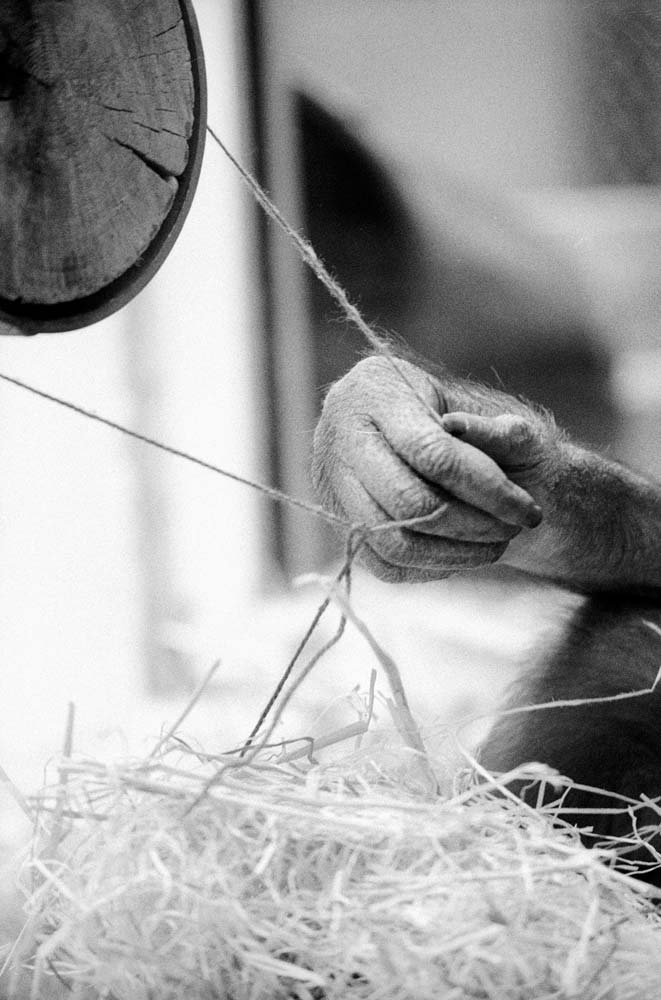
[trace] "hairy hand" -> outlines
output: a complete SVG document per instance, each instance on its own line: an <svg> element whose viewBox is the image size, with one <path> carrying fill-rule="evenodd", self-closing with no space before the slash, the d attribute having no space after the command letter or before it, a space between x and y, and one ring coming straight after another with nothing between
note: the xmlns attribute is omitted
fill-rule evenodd
<svg viewBox="0 0 661 1000"><path fill-rule="evenodd" d="M329 391L315 437L314 477L323 500L331 509L351 522L380 528L368 535L361 558L378 577L389 581L439 579L455 571L487 565L501 558L513 536L540 523L543 514L534 496L544 461L547 427L537 414L516 401L502 396L503 408L509 401L517 412L494 412L493 396L489 395L489 413L480 412L479 392L462 394L462 384L444 383L405 361L395 360L399 372L387 358L373 357L359 363ZM399 526L393 522L424 518L417 525Z"/></svg>

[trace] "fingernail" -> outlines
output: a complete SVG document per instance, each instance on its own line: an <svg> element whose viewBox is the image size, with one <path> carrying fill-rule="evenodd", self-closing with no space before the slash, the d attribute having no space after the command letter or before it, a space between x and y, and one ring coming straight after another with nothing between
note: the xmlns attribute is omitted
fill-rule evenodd
<svg viewBox="0 0 661 1000"><path fill-rule="evenodd" d="M535 504L529 508L526 519L526 526L530 528L535 528L540 524L543 518L543 513L542 509L539 505Z"/></svg>

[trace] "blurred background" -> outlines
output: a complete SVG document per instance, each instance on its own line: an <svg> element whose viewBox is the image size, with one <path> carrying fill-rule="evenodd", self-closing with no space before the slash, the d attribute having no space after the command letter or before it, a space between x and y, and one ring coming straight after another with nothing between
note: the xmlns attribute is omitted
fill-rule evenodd
<svg viewBox="0 0 661 1000"><path fill-rule="evenodd" d="M661 13L650 0L195 0L207 63L210 125L264 184L288 219L306 234L370 322L438 361L546 404L576 436L653 475L661 472ZM0 388L0 650L2 658L0 764L26 793L38 787L46 762L61 748L68 702L76 703L76 749L111 756L145 752L176 715L214 659L222 662L211 687L184 728L210 750L225 750L247 735L321 599L317 588L291 586L298 575L329 570L341 550L320 521L4 384ZM176 248L150 285L116 316L79 332L0 340L0 369L234 472L309 500L309 443L324 391L366 348L300 261L286 239L264 219L222 152L208 139L198 193ZM479 583L460 578L435 586L394 588L358 578L355 603L380 641L397 657L412 701L429 733L449 719L492 707L514 672L550 642L576 601L556 590L488 577ZM318 734L356 717L349 691L367 686L374 662L352 630L301 690L278 735ZM7 792L1 796L4 835L19 839L27 825Z"/></svg>

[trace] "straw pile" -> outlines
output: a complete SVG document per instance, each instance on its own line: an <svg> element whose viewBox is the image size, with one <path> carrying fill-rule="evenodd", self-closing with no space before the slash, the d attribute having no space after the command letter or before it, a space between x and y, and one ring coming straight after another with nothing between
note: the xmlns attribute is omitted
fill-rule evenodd
<svg viewBox="0 0 661 1000"><path fill-rule="evenodd" d="M45 996L53 976L66 983L67 996L116 1000L257 1000L346 998L372 1000L438 1000L442 998L658 998L661 981L661 922L633 881L611 869L597 852L583 849L574 831L554 828L549 818L486 786L467 785L447 798L428 793L415 770L401 768L402 752L377 746L332 764L278 764L259 757L237 768L238 757L209 759L186 751L175 760L171 751L137 764L110 767L91 760L65 759L59 784L43 799L38 849L26 867L29 920L14 955L16 995Z"/></svg>

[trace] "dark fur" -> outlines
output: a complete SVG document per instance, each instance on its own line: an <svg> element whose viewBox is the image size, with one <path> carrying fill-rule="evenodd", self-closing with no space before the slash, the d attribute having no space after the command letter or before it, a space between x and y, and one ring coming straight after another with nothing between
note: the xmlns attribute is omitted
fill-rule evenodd
<svg viewBox="0 0 661 1000"><path fill-rule="evenodd" d="M482 751L481 760L488 769L504 772L528 760L546 763L579 784L611 790L637 800L643 795L655 798L661 794L661 689L642 696L614 702L545 710L502 718L493 728ZM512 694L509 707L545 703L558 700L599 698L652 687L661 664L661 637L646 622L661 624L659 603L630 599L618 593L590 597L571 625L565 642L551 660L531 675L525 675ZM585 831L584 840L591 845L606 837L625 837L631 833L631 816L625 812L618 815L570 814L564 817L581 828L592 827L592 833ZM661 868L655 870L654 850L661 851L660 817L653 809L636 812L638 827L648 825L658 828L651 837L651 851L641 848L626 856L641 865L641 877L661 887ZM562 804L570 809L612 808L621 804L610 798L572 788ZM537 800L537 788L519 786L517 791L532 803Z"/></svg>

